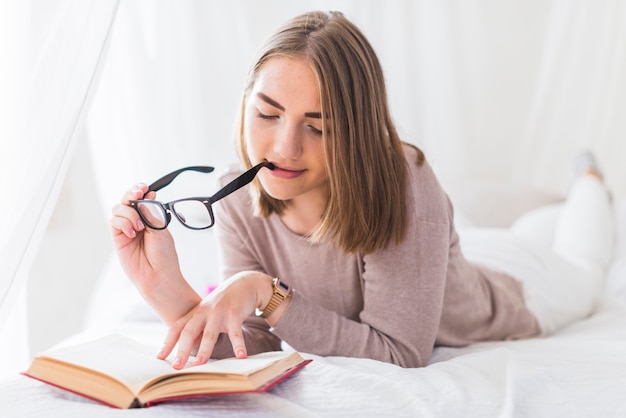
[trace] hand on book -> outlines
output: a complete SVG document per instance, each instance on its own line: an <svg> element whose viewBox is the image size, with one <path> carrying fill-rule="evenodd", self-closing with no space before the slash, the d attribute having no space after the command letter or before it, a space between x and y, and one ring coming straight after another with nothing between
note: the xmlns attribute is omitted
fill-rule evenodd
<svg viewBox="0 0 626 418"><path fill-rule="evenodd" d="M157 357L163 359L167 357L178 343L178 350L172 366L177 369L183 368L195 347L198 347L195 360L193 365L205 364L210 358L220 333L228 334L236 358L244 358L248 355L243 334L243 323L256 309L265 307L271 298L272 290L272 277L260 272L245 271L235 275L223 283L187 313L171 325L165 343Z"/></svg>

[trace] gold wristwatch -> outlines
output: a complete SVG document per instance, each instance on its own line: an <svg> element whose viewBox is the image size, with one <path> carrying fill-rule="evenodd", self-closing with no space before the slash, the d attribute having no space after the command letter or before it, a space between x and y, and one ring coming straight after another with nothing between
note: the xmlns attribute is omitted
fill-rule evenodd
<svg viewBox="0 0 626 418"><path fill-rule="evenodd" d="M262 310L256 309L256 315L260 317L265 318L269 317L274 310L286 299L290 296L291 292L290 286L278 278L273 278L273 294L267 306Z"/></svg>

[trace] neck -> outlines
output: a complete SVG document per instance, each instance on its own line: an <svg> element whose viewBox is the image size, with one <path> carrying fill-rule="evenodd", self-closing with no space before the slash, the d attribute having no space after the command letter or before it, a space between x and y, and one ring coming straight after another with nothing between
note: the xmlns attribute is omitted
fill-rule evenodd
<svg viewBox="0 0 626 418"><path fill-rule="evenodd" d="M294 199L288 202L286 210L282 214L281 218L284 224L293 232L300 235L306 235L311 233L319 224L326 207L327 198L314 201L310 199Z"/></svg>

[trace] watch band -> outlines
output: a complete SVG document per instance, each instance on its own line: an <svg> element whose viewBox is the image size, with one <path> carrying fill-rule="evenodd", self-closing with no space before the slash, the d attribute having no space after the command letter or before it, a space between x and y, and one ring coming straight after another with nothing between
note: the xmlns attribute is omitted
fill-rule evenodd
<svg viewBox="0 0 626 418"><path fill-rule="evenodd" d="M269 317L278 306L286 299L290 296L291 292L290 286L286 283L277 278L274 278L272 288L273 286L273 294L267 306L262 310L256 309L256 315L260 317L265 318Z"/></svg>

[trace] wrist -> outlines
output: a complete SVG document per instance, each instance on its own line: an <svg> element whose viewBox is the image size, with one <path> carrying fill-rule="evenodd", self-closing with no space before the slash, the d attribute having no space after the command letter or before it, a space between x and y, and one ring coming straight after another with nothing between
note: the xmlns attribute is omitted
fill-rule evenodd
<svg viewBox="0 0 626 418"><path fill-rule="evenodd" d="M200 303L202 299L181 275L179 278L163 277L154 278L151 286L140 287L139 290L143 297L148 303L168 325L174 322L191 310L195 306Z"/></svg>
<svg viewBox="0 0 626 418"><path fill-rule="evenodd" d="M292 300L292 295L291 295L283 301L266 319L266 321L270 327L275 327L282 318L285 311L286 311Z"/></svg>
<svg viewBox="0 0 626 418"><path fill-rule="evenodd" d="M267 319L284 304L287 303L291 295L291 288L287 283L277 278L273 278L271 281L270 293L265 290L263 291L263 297L259 298L256 309L256 315ZM269 288L265 285L265 289L268 289Z"/></svg>
<svg viewBox="0 0 626 418"><path fill-rule="evenodd" d="M264 309L267 305L271 299L273 294L273 277L263 274L261 278L256 278L253 281L255 285L255 292L256 296L255 311L260 311Z"/></svg>

